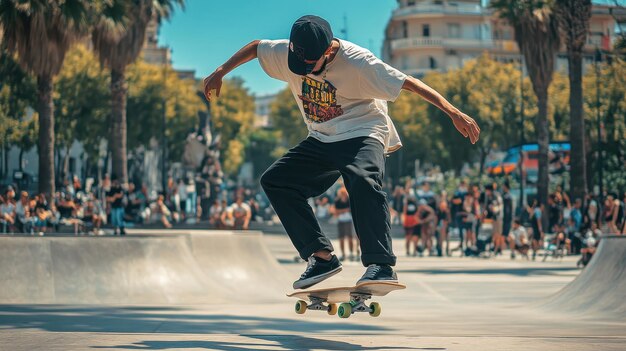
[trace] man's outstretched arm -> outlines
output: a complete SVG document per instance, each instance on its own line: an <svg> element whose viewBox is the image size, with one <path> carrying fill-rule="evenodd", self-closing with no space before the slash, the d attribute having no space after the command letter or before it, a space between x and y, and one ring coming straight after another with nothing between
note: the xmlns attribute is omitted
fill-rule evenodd
<svg viewBox="0 0 626 351"><path fill-rule="evenodd" d="M224 64L219 67L210 75L204 79L204 93L207 100L211 100L211 90L216 90L216 96L219 97L222 84L222 80L224 76L239 66L256 58L257 58L257 50L260 40L255 40L246 45L238 51L228 60Z"/></svg>
<svg viewBox="0 0 626 351"><path fill-rule="evenodd" d="M459 132L465 137L468 137L473 145L479 139L480 129L475 120L462 112L455 107L440 94L436 91L421 81L409 75L403 83L402 89L413 92L419 95L429 102L437 107L447 114L451 118L454 125Z"/></svg>

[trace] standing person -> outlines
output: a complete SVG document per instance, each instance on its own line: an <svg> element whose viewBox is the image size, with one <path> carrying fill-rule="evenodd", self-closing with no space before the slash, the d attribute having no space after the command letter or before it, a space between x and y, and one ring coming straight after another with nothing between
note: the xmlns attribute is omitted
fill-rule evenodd
<svg viewBox="0 0 626 351"><path fill-rule="evenodd" d="M368 268L359 281L398 281L392 267L397 262L391 244L389 210L385 194L382 190L385 155L398 149L401 145L398 135L389 116L386 101L394 101L403 89L420 95L450 116L455 127L475 144L481 130L474 120L461 112L434 90L415 78L408 76L383 62L367 50L347 41L334 38L329 22L317 16L303 16L293 24L289 40L256 40L246 45L208 77L204 80L206 97L210 100L212 89L219 96L223 77L239 65L257 58L265 72L272 77L287 82L304 118L309 131L309 136L272 165L262 176L261 184L301 258L309 261L303 274L292 285L296 289L309 287L339 272L342 268L330 241L322 232L307 199L322 194L342 175L348 192L357 234L361 242L362 262Z"/></svg>
<svg viewBox="0 0 626 351"><path fill-rule="evenodd" d="M181 220L185 220L187 213L187 205L188 197L186 181L182 178L178 180L176 194L177 192L178 198L177 196L178 203L176 208L178 213L180 214Z"/></svg>
<svg viewBox="0 0 626 351"><path fill-rule="evenodd" d="M125 193L117 177L114 177L110 189L106 196L106 200L109 205L111 209L111 222L114 228L114 235L126 235L125 229L124 218L124 199Z"/></svg>
<svg viewBox="0 0 626 351"><path fill-rule="evenodd" d="M469 192L465 194L463 199L461 211L459 213L462 219L462 222L460 230L464 231L465 241L465 248L471 248L474 244L475 237L474 232L477 214L476 207L477 209L477 199L474 199L473 192ZM463 256L466 251L461 250L461 256Z"/></svg>
<svg viewBox="0 0 626 351"><path fill-rule="evenodd" d="M438 222L438 231L437 246L438 256L441 257L443 256L444 248L443 249L445 243L445 255L448 256L450 255L449 245L448 228L452 218L446 192L442 191L438 202L436 210Z"/></svg>
<svg viewBox="0 0 626 351"><path fill-rule="evenodd" d="M324 221L328 220L328 219L330 215L331 206L329 202L329 198L326 196L322 196L316 200L315 214L319 221L320 220L324 220Z"/></svg>
<svg viewBox="0 0 626 351"><path fill-rule="evenodd" d="M502 238L502 218L501 207L502 199L498 193L496 183L488 184L485 188L484 198L483 217L485 223L491 223L492 227L492 235L491 240L493 253L498 255L498 247L495 243L500 243ZM485 242L488 243L489 239Z"/></svg>
<svg viewBox="0 0 626 351"><path fill-rule="evenodd" d="M348 192L345 187L338 188L338 192L333 205L333 210L334 215L337 219L339 242L340 240L340 247L341 255L340 260L343 261L346 259L346 254L345 245L347 240L350 255L349 258L352 262L355 258L354 252L353 229L353 223L350 208L350 204Z"/></svg>
<svg viewBox="0 0 626 351"><path fill-rule="evenodd" d="M506 246L506 241L509 235L511 229L513 218L513 199L510 192L510 186L507 180L503 185L502 204L502 234L494 243L496 250L496 255L502 253Z"/></svg>
<svg viewBox="0 0 626 351"><path fill-rule="evenodd" d="M538 200L535 199L532 206L528 208L532 230L532 238L531 245L533 252L532 257L535 261L537 252L543 245L543 241L542 218L542 209L543 205L540 205Z"/></svg>
<svg viewBox="0 0 626 351"><path fill-rule="evenodd" d="M463 210L463 204L465 196L468 192L465 180L461 180L461 181L454 193L451 202L451 214L453 226L455 228L458 230L459 238L459 246L451 251L461 250L463 253L464 235L465 225L464 221L466 213Z"/></svg>
<svg viewBox="0 0 626 351"><path fill-rule="evenodd" d="M223 224L221 220L222 210L223 210L219 200L215 199L209 210L209 222L212 227L212 228L219 229L223 229Z"/></svg>
<svg viewBox="0 0 626 351"><path fill-rule="evenodd" d="M259 213L260 207L258 203L253 196L248 201L248 206L250 207L251 213L251 221L255 222L260 221L261 221L260 218Z"/></svg>
<svg viewBox="0 0 626 351"><path fill-rule="evenodd" d="M185 188L187 201L186 202L186 213L192 218L196 218L197 202L196 184L193 177L188 177Z"/></svg>
<svg viewBox="0 0 626 351"><path fill-rule="evenodd" d="M558 227L560 227L563 222L563 212L561 208L557 203L555 194L551 194L548 198L548 230L552 233L556 233Z"/></svg>
<svg viewBox="0 0 626 351"><path fill-rule="evenodd" d="M424 249L430 255L433 253L431 252L432 246L432 229L436 216L434 209L430 207L425 199L418 200L417 217L418 215L417 235L413 236L414 240L415 250L422 257ZM422 242L420 246L419 244L420 238Z"/></svg>
<svg viewBox="0 0 626 351"><path fill-rule="evenodd" d="M392 218L391 220L392 224L402 224L402 220L401 215L403 211L405 199L404 188L398 184L394 189L392 196L392 206L390 210L391 212Z"/></svg>
<svg viewBox="0 0 626 351"><path fill-rule="evenodd" d="M418 216L418 203L416 197L408 197L405 202L402 214L403 227L405 232L405 242L406 256L411 256L411 252L410 247L414 246L414 251L413 255L417 255L416 249L416 245L410 245L414 242L414 236L417 236L418 226L419 221Z"/></svg>
<svg viewBox="0 0 626 351"><path fill-rule="evenodd" d="M624 191L623 197L621 203L622 211L621 230L621 234L626 234L626 191Z"/></svg>
<svg viewBox="0 0 626 351"><path fill-rule="evenodd" d="M600 216L599 215L599 210L598 203L591 194L587 194L586 199L586 206L584 210L584 222L586 228L590 228L592 223L598 224Z"/></svg>
<svg viewBox="0 0 626 351"><path fill-rule="evenodd" d="M435 193L431 190L429 182L425 181L422 185L421 189L417 190L417 194L418 200L422 199L426 201L428 205L432 208L436 208L436 200Z"/></svg>

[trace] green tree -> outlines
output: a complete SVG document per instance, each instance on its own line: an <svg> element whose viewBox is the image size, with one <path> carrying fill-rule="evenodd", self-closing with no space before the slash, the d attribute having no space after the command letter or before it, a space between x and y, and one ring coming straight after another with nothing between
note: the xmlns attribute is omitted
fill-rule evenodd
<svg viewBox="0 0 626 351"><path fill-rule="evenodd" d="M570 168L570 192L573 199L583 199L587 192L585 138L585 128L583 102L583 61L582 56L589 29L589 23L591 16L592 0L556 0L556 10L567 48L568 58L568 67L570 86L569 104L570 108L570 141L571 145Z"/></svg>
<svg viewBox="0 0 626 351"><path fill-rule="evenodd" d="M538 112L535 122L535 130L539 147L538 158L538 181L537 188L539 201L543 204L547 204L549 179L548 170L549 134L548 115L548 88L552 80L556 55L560 47L560 38L558 21L553 10L554 0L493 0L490 5L499 17L506 20L514 29L516 41L524 58L526 66L538 103Z"/></svg>
<svg viewBox="0 0 626 351"><path fill-rule="evenodd" d="M401 157L403 161L402 171L396 171L397 164L391 165L390 173L400 176L409 174L415 159L438 165L444 170L452 170L459 171L466 162L476 160L480 161L481 169L489 151L495 148L508 148L520 142L520 117L518 112L520 101L520 72L516 65L497 62L486 55L466 63L464 67L444 73L432 72L423 77L424 82L443 94L454 104L477 120L483 132L483 136L474 147L468 148L459 134L450 125L444 114L438 109L425 102L422 98L413 94L402 93L396 101L390 104L390 115L401 135L404 147L397 156L393 155L391 164ZM536 101L530 90L530 81L524 78L525 91L525 116L532 116L536 111ZM532 124L526 119L525 129L533 130ZM479 157L475 157L476 153L477 146Z"/></svg>
<svg viewBox="0 0 626 351"><path fill-rule="evenodd" d="M84 45L76 45L67 54L63 67L55 81L54 103L57 111L56 116L55 132L56 148L64 150L65 156L61 165L62 177L68 177L68 155L70 147L75 140L81 142L89 159L96 159L98 155L98 149L101 141L108 132L107 121L110 111L110 93L108 87L108 75L100 69L96 58Z"/></svg>
<svg viewBox="0 0 626 351"><path fill-rule="evenodd" d="M37 77L37 110L39 117L39 191L50 195L54 193L55 186L54 163L54 116L53 93L53 78L60 72L66 53L72 44L84 35L89 27L89 19L98 3L84 0L0 0L0 29L3 33L3 45L11 52L17 53L19 62L25 70Z"/></svg>
<svg viewBox="0 0 626 351"><path fill-rule="evenodd" d="M211 113L213 125L213 130L221 135L221 145L224 162L223 163L225 172L233 175L237 173L245 158L245 145L248 143L250 134L253 131L255 100L243 86L243 81L237 77L232 79L224 80L220 95L220 97L211 103Z"/></svg>
<svg viewBox="0 0 626 351"><path fill-rule="evenodd" d="M113 175L118 177L124 183L128 182L127 165L127 146L126 95L127 91L126 80L126 67L137 59L145 42L145 35L147 27L150 21L155 18L160 22L162 18L168 18L176 4L183 5L184 0L136 0L132 1L118 0L106 1L101 17L97 21L92 34L93 44L102 65L111 69L111 135L109 144L112 152ZM110 20L111 15L124 17L125 21L121 24Z"/></svg>
<svg viewBox="0 0 626 351"><path fill-rule="evenodd" d="M290 147L294 146L307 137L308 132L301 113L290 89L286 87L278 93L274 101L271 103L270 108L271 123L274 129L280 132L280 136L284 142L285 146Z"/></svg>
<svg viewBox="0 0 626 351"><path fill-rule="evenodd" d="M626 89L626 61L616 58L613 62L601 64L597 77L594 69L588 69L583 79L584 103L588 137L593 146L592 150L594 155L598 154L597 142L600 137L605 161L598 165L599 160L596 156L593 160L593 169L597 170L598 166L603 167L605 188L612 191L626 188L626 138ZM597 116L598 112L602 125L602 130L599 137L597 127ZM595 172L589 176L594 179L593 183L598 184L600 180ZM599 96L599 104L596 102Z"/></svg>
<svg viewBox="0 0 626 351"><path fill-rule="evenodd" d="M278 130L256 129L250 134L249 141L246 152L248 160L252 161L254 173L253 175L257 180L262 174L275 160L277 158L275 154L280 140L281 134Z"/></svg>
<svg viewBox="0 0 626 351"><path fill-rule="evenodd" d="M152 65L140 60L128 67L127 81L129 86L127 109L128 141L128 149L132 150L141 146L148 147L153 139L160 139L163 129L163 105L165 101L166 111L166 118L165 133L168 140L168 161L181 161L187 136L197 125L197 113L205 108L202 102L196 94L195 81L180 79L174 70L170 67Z"/></svg>
<svg viewBox="0 0 626 351"><path fill-rule="evenodd" d="M0 172L0 179L4 178L8 169L8 151L11 145L15 145L20 148L20 168L22 164L21 159L22 151L27 151L33 147L33 143L36 138L32 140L28 127L34 119L28 120L27 115L27 107L35 105L36 87L35 81L25 72L21 68L18 63L12 55L3 51L0 51L0 90L0 142L5 155L2 164L2 172Z"/></svg>

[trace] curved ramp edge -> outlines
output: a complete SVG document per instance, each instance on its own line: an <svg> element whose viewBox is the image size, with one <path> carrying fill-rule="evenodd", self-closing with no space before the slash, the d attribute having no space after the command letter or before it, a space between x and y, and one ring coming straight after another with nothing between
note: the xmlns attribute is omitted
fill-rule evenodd
<svg viewBox="0 0 626 351"><path fill-rule="evenodd" d="M0 303L152 304L191 304L279 300L289 287L284 270L268 250L261 234L250 232L188 231L183 232L153 235L133 235L125 237L26 237L14 236L0 237L0 299Z"/></svg>
<svg viewBox="0 0 626 351"><path fill-rule="evenodd" d="M606 317L626 318L626 236L603 236L597 251L590 262L572 282L553 295L541 302L541 307L568 313L595 315Z"/></svg>

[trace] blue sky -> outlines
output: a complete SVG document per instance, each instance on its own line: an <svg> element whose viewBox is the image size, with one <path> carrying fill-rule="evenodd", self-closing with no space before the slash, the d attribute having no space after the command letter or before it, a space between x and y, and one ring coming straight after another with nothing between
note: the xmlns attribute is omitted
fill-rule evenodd
<svg viewBox="0 0 626 351"><path fill-rule="evenodd" d="M251 0L187 0L184 12L178 8L170 20L161 26L159 44L172 47L173 53L173 66L178 69L196 69L196 77L203 77L209 74L245 44L255 39L275 39L288 38L292 23L303 14L314 14L329 20L336 37L343 38L344 14L347 20L348 40L367 48L379 55L384 33L384 29L393 9L397 6L395 0L267 0L263 1ZM228 76L242 76L250 91L259 95L276 92L282 88L284 84L265 75L258 63L254 61L240 67Z"/></svg>
<svg viewBox="0 0 626 351"><path fill-rule="evenodd" d="M386 24L397 4L396 0L187 0L184 12L177 8L172 18L161 26L159 42L172 48L174 67L178 69L195 69L197 77L204 77L209 74L245 44L255 39L275 39L288 38L291 25L296 19L305 14L315 14L328 20L333 28L335 36L346 39L341 31L344 27L344 14L347 20L348 40L367 48L379 56ZM252 93L260 95L277 92L284 84L265 75L256 60L238 68L229 76L241 76ZM593 0L598 4L614 4L614 0ZM618 0L620 4L626 4L626 0Z"/></svg>

